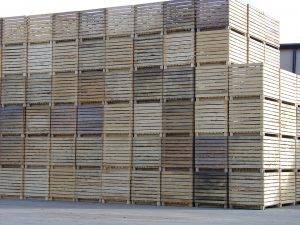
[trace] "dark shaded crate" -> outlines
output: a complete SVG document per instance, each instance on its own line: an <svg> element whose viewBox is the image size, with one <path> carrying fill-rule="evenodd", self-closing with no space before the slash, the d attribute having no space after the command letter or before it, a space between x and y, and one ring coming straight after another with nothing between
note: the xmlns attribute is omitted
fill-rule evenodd
<svg viewBox="0 0 300 225"><path fill-rule="evenodd" d="M50 163L50 137L48 136L27 136L25 140L25 165L30 166L30 165L37 166L43 165L44 166L48 166Z"/></svg>
<svg viewBox="0 0 300 225"><path fill-rule="evenodd" d="M100 37L105 35L105 9L94 9L92 10L87 10L79 12L79 37L81 38L85 38Z"/></svg>
<svg viewBox="0 0 300 225"><path fill-rule="evenodd" d="M53 43L53 71L74 71L78 69L78 42L75 40L69 40L65 41L58 41Z"/></svg>
<svg viewBox="0 0 300 225"><path fill-rule="evenodd" d="M43 167L39 168L40 167L36 168L25 168L24 175L24 196L27 198L41 198L46 199L48 198L49 190L49 172L47 167Z"/></svg>
<svg viewBox="0 0 300 225"><path fill-rule="evenodd" d="M74 166L75 164L75 140L73 136L55 136L51 138L51 155L50 164L53 166Z"/></svg>
<svg viewBox="0 0 300 225"><path fill-rule="evenodd" d="M0 137L0 164L3 165L18 165L23 164L24 158L23 160L24 152L24 140L25 139L20 136L2 136L4 137ZM4 182L4 179L0 181Z"/></svg>
<svg viewBox="0 0 300 225"><path fill-rule="evenodd" d="M52 72L52 43L48 42L44 43L32 43L28 45L28 73L47 73Z"/></svg>
<svg viewBox="0 0 300 225"><path fill-rule="evenodd" d="M3 44L16 43L22 43L27 41L27 30L26 17L24 16L20 16L18 17L14 17L4 18L3 21Z"/></svg>
<svg viewBox="0 0 300 225"><path fill-rule="evenodd" d="M0 196L5 197L13 196L14 197L21 197L22 193L22 168L0 168L0 181L1 179L0 186Z"/></svg>
<svg viewBox="0 0 300 225"><path fill-rule="evenodd" d="M54 168L51 168L50 173L50 198L55 200L56 199L73 199L75 196L75 169L71 167L58 167Z"/></svg>
<svg viewBox="0 0 300 225"><path fill-rule="evenodd" d="M46 104L44 105L32 105L27 107L26 110L26 133L29 134L34 134L32 133L41 134L41 133L48 134L50 131L50 106Z"/></svg>
<svg viewBox="0 0 300 225"><path fill-rule="evenodd" d="M73 72L60 72L54 74L52 80L52 101L55 102L60 102L62 103L67 102L71 102L73 103L77 101L78 78L78 74Z"/></svg>
<svg viewBox="0 0 300 225"><path fill-rule="evenodd" d="M61 104L57 105L54 105L51 109L51 130L52 134L64 134L68 133L71 134L75 134L76 132L76 108L77 107L72 104Z"/></svg>
<svg viewBox="0 0 300 225"><path fill-rule="evenodd" d="M41 42L48 41L52 40L52 14L45 14L41 15L35 15L27 17L28 29L28 42L32 42L30 43L37 42Z"/></svg>
<svg viewBox="0 0 300 225"><path fill-rule="evenodd" d="M102 155L103 147L102 138L99 136L85 136L81 137L77 137L76 144L76 165L79 166L96 166L100 167L102 164Z"/></svg>
<svg viewBox="0 0 300 225"><path fill-rule="evenodd" d="M7 75L2 75L2 88L1 103L6 105L7 104L24 104L25 102L25 83L26 79L24 75L22 74L11 74Z"/></svg>
<svg viewBox="0 0 300 225"><path fill-rule="evenodd" d="M2 73L6 75L7 74L21 74L26 73L26 45L21 43L22 44L16 44L4 45L2 51Z"/></svg>
<svg viewBox="0 0 300 225"><path fill-rule="evenodd" d="M35 73L33 74L29 74L26 81L27 81L26 88L26 99L27 103L31 104L44 103L50 103L51 101L51 96L52 92L51 87L51 77L52 77L51 73Z"/></svg>
<svg viewBox="0 0 300 225"><path fill-rule="evenodd" d="M76 12L64 12L66 13L61 13L53 14L53 24L52 31L53 39L56 40L76 39L78 36L78 13Z"/></svg>
<svg viewBox="0 0 300 225"><path fill-rule="evenodd" d="M1 107L0 110L0 132L3 133L19 133L19 134L23 133L24 119L24 108L20 105L7 105L9 106Z"/></svg>

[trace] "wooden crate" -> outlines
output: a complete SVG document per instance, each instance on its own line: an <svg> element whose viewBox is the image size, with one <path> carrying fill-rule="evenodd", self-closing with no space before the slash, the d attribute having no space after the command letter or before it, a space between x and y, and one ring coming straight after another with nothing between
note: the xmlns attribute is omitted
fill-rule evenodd
<svg viewBox="0 0 300 225"><path fill-rule="evenodd" d="M26 82L26 102L30 104L49 103L51 102L52 87L51 86L51 77L52 77L51 73L34 73L36 74L32 74L28 75Z"/></svg>
<svg viewBox="0 0 300 225"><path fill-rule="evenodd" d="M175 1L170 1L164 2L164 29L167 30L190 29L194 29L195 23L195 8L194 1L192 0L177 0Z"/></svg>
<svg viewBox="0 0 300 225"><path fill-rule="evenodd" d="M196 168L202 168L219 169L223 169L228 167L228 141L226 136L223 136L219 134L214 134L216 135L207 135L195 136L195 160L194 158Z"/></svg>
<svg viewBox="0 0 300 225"><path fill-rule="evenodd" d="M280 154L281 150L280 145L280 139L275 136L262 136L253 134L255 135L242 135L230 136L228 139L228 150L229 168L254 168L261 169L279 169L280 165Z"/></svg>
<svg viewBox="0 0 300 225"><path fill-rule="evenodd" d="M134 7L132 6L118 6L120 7L115 7L107 8L106 11L106 31L108 36L117 35L128 35L133 34L134 30Z"/></svg>
<svg viewBox="0 0 300 225"><path fill-rule="evenodd" d="M299 136L296 140L296 160L295 158L296 162L296 169L300 169L300 140Z"/></svg>
<svg viewBox="0 0 300 225"><path fill-rule="evenodd" d="M64 12L66 13L61 13L53 14L53 22L52 31L53 39L56 40L76 39L78 36L78 13L76 12Z"/></svg>
<svg viewBox="0 0 300 225"><path fill-rule="evenodd" d="M128 169L127 169L110 168L105 170L102 172L102 197L105 202L125 202L129 201L130 195L130 170Z"/></svg>
<svg viewBox="0 0 300 225"><path fill-rule="evenodd" d="M162 165L161 164L161 160L162 142L161 137L157 135L141 135L139 136L135 135L133 139L133 146L132 161L133 167L148 168L157 168Z"/></svg>
<svg viewBox="0 0 300 225"><path fill-rule="evenodd" d="M24 119L23 120L24 108L20 105L8 105L10 106L0 107L0 132L3 133L16 133L20 134L23 133Z"/></svg>
<svg viewBox="0 0 300 225"><path fill-rule="evenodd" d="M76 177L75 194L75 198L79 200L81 199L94 200L100 200L101 198L101 170L99 169L94 169L84 168L82 169L76 169Z"/></svg>
<svg viewBox="0 0 300 225"><path fill-rule="evenodd" d="M26 132L27 134L31 134L36 133L36 134L47 133L47 135L50 131L50 106L48 105L31 105L26 108Z"/></svg>
<svg viewBox="0 0 300 225"><path fill-rule="evenodd" d="M163 167L172 168L186 168L190 167L193 163L193 137L187 136L174 136L176 135L172 136L163 137L162 142L162 165Z"/></svg>
<svg viewBox="0 0 300 225"><path fill-rule="evenodd" d="M34 15L27 17L28 35L28 42L32 43L36 42L40 42L49 41L52 39L52 15L50 14L45 14L41 15Z"/></svg>
<svg viewBox="0 0 300 225"><path fill-rule="evenodd" d="M265 14L261 11L249 5L248 8L248 31L250 36L264 41L266 37L266 19Z"/></svg>
<svg viewBox="0 0 300 225"><path fill-rule="evenodd" d="M279 21L267 15L265 15L266 30L266 34L265 38L267 43L269 43L274 46L279 47L280 43L280 30Z"/></svg>
<svg viewBox="0 0 300 225"><path fill-rule="evenodd" d="M195 73L195 93L197 98L202 97L221 97L228 96L228 66L226 65L212 65L208 64L206 65L200 65L202 66L196 68Z"/></svg>
<svg viewBox="0 0 300 225"><path fill-rule="evenodd" d="M1 103L5 105L8 104L24 104L25 102L25 80L26 80L25 76L22 75L24 74L14 74L4 75L3 73L2 78L2 88Z"/></svg>
<svg viewBox="0 0 300 225"><path fill-rule="evenodd" d="M164 66L181 65L194 65L194 59L195 37L195 33L190 31L186 32L182 31L184 32L179 32L171 33L164 35Z"/></svg>
<svg viewBox="0 0 300 225"><path fill-rule="evenodd" d="M100 136L85 136L81 137L77 137L76 148L76 165L79 166L87 166L85 167L92 166L101 166L102 162L102 152L103 148L102 139Z"/></svg>
<svg viewBox="0 0 300 225"><path fill-rule="evenodd" d="M300 201L300 171L299 169L296 173L296 202L299 203Z"/></svg>
<svg viewBox="0 0 300 225"><path fill-rule="evenodd" d="M78 68L78 41L76 40L67 40L65 41L57 41L53 43L53 54L52 58L53 62L53 71L57 72L60 71L76 71Z"/></svg>
<svg viewBox="0 0 300 225"><path fill-rule="evenodd" d="M296 113L296 106L292 104L286 104L282 102L280 105L280 132L282 135L286 135L295 137L296 135L297 116Z"/></svg>
<svg viewBox="0 0 300 225"><path fill-rule="evenodd" d="M162 131L162 103L159 101L152 101L150 102L139 102L135 104L134 105L134 133L161 133Z"/></svg>
<svg viewBox="0 0 300 225"><path fill-rule="evenodd" d="M275 206L280 203L280 178L278 172L263 172L261 173L249 170L238 170L229 173L229 203L231 208L263 209L266 207Z"/></svg>
<svg viewBox="0 0 300 225"><path fill-rule="evenodd" d="M277 68L280 68L280 52L279 47L274 47L268 44L266 44L265 47L265 63L268 65L270 65Z"/></svg>
<svg viewBox="0 0 300 225"><path fill-rule="evenodd" d="M133 124L132 118L132 114L133 114L132 110L132 106L130 103L126 102L123 102L119 103L109 103L105 104L104 113L104 119L105 117L104 124L104 131L107 133L128 133L132 131L132 122Z"/></svg>
<svg viewBox="0 0 300 225"><path fill-rule="evenodd" d="M0 168L0 196L5 197L11 197L9 196L16 197L21 197L22 195L22 168Z"/></svg>
<svg viewBox="0 0 300 225"><path fill-rule="evenodd" d="M74 199L75 195L75 169L71 167L58 167L54 168L51 168L50 173L50 183L49 187L50 191L50 198L53 199Z"/></svg>
<svg viewBox="0 0 300 225"><path fill-rule="evenodd" d="M163 70L158 67L154 67L156 68L149 68L139 69L134 72L134 97L136 100L151 99L158 99L162 98L162 84L163 86L162 79L162 71Z"/></svg>
<svg viewBox="0 0 300 225"><path fill-rule="evenodd" d="M202 134L211 133L222 133L226 134L228 131L228 100L223 98L205 98L201 99L197 99L195 103L195 132L202 133Z"/></svg>
<svg viewBox="0 0 300 225"><path fill-rule="evenodd" d="M74 166L76 158L75 157L75 140L73 136L55 136L51 138L51 157L50 161L52 166Z"/></svg>
<svg viewBox="0 0 300 225"><path fill-rule="evenodd" d="M135 67L143 67L162 66L163 62L163 36L159 33L154 33L156 34L143 35L135 37L134 42L134 61Z"/></svg>
<svg viewBox="0 0 300 225"><path fill-rule="evenodd" d="M118 167L118 166L122 167L123 166L130 166L131 162L132 142L132 137L131 137L127 134L123 135L119 134L120 135L113 135L115 134L110 135L106 134L104 138L103 145L103 165L106 166L114 166Z"/></svg>
<svg viewBox="0 0 300 225"><path fill-rule="evenodd" d="M227 201L227 173L222 169L203 169L195 173L194 182L194 201L196 206L215 206L226 207Z"/></svg>
<svg viewBox="0 0 300 225"><path fill-rule="evenodd" d="M146 33L162 31L163 27L163 3L161 2L157 2L155 3L151 3L135 5L135 32L139 34Z"/></svg>
<svg viewBox="0 0 300 225"><path fill-rule="evenodd" d="M40 165L44 166L48 166L50 162L50 137L48 136L27 136L25 140L25 165L29 166L31 165L36 166L40 166Z"/></svg>
<svg viewBox="0 0 300 225"><path fill-rule="evenodd" d="M114 70L109 70L105 75L105 97L106 101L121 100L128 100L132 98L132 94L133 76L132 70L128 69L118 69Z"/></svg>
<svg viewBox="0 0 300 225"><path fill-rule="evenodd" d="M76 108L74 105L70 104L65 104L63 105L54 105L51 109L51 133L54 134L64 134L68 133L71 134L75 134L76 132Z"/></svg>
<svg viewBox="0 0 300 225"><path fill-rule="evenodd" d="M52 72L52 43L48 42L44 42L46 43L30 43L28 46L28 73L48 73Z"/></svg>
<svg viewBox="0 0 300 225"><path fill-rule="evenodd" d="M247 36L243 35L232 30L215 30L209 31L197 32L196 37L196 61L198 64L217 63L246 63L247 59Z"/></svg>
<svg viewBox="0 0 300 225"><path fill-rule="evenodd" d="M82 104L84 105L79 105L77 111L77 133L80 134L99 134L103 132L104 113L104 109L103 105L97 104Z"/></svg>
<svg viewBox="0 0 300 225"><path fill-rule="evenodd" d="M295 169L296 167L296 142L295 138L289 138L281 137L280 142L280 169Z"/></svg>
<svg viewBox="0 0 300 225"><path fill-rule="evenodd" d="M105 81L104 72L101 70L96 70L92 71L81 71L78 76L78 101L81 102L91 102L95 101L99 102L104 100L104 96L105 92L104 87L105 89Z"/></svg>
<svg viewBox="0 0 300 225"><path fill-rule="evenodd" d="M280 69L280 96L281 100L287 102L292 103L296 103L297 101L297 75L293 73Z"/></svg>
<svg viewBox="0 0 300 225"><path fill-rule="evenodd" d="M191 67L173 67L164 70L163 79L163 97L167 99L176 99L189 98L193 98L194 96L194 69Z"/></svg>
<svg viewBox="0 0 300 225"><path fill-rule="evenodd" d="M46 199L48 198L49 190L49 171L47 167L36 167L38 168L32 167L34 168L26 168L24 174L24 194L25 198L39 198Z"/></svg>
<svg viewBox="0 0 300 225"><path fill-rule="evenodd" d="M26 50L27 46L26 45L21 43L22 44L16 44L4 45L2 49L2 72L4 75L11 74L21 74L26 73Z"/></svg>
<svg viewBox="0 0 300 225"><path fill-rule="evenodd" d="M95 9L91 10L79 11L79 37L82 38L88 38L101 37L105 35L105 9Z"/></svg>
<svg viewBox="0 0 300 225"><path fill-rule="evenodd" d="M300 76L296 76L296 80L297 78L296 83L296 104L298 104L299 106L300 102Z"/></svg>
<svg viewBox="0 0 300 225"><path fill-rule="evenodd" d="M133 39L134 38L125 36L126 37L111 37L106 40L106 59L105 57L106 63L106 68L131 68L133 65Z"/></svg>
<svg viewBox="0 0 300 225"><path fill-rule="evenodd" d="M279 84L280 86L278 68L273 67L269 67L263 64L242 64L238 65L233 65L229 66L229 96L261 96L268 97L274 99L279 99Z"/></svg>
<svg viewBox="0 0 300 225"><path fill-rule="evenodd" d="M266 98L254 97L244 98L236 98L230 99L229 104L229 132L234 133L264 133L279 134L279 121L280 109L278 101L272 101Z"/></svg>
<svg viewBox="0 0 300 225"><path fill-rule="evenodd" d="M168 101L163 104L163 130L164 132L173 133L179 132L183 133L185 132L189 133L194 131L194 105L192 101L188 100L179 100L175 101Z"/></svg>
<svg viewBox="0 0 300 225"><path fill-rule="evenodd" d="M296 191L295 189L296 185L296 179L295 172L293 171L283 171L281 172L280 173L280 204L282 205L289 204L293 204L295 203Z"/></svg>
<svg viewBox="0 0 300 225"><path fill-rule="evenodd" d="M102 36L101 38L97 38L83 39L79 43L79 70L92 70L103 69L105 66L105 39L104 41Z"/></svg>
<svg viewBox="0 0 300 225"><path fill-rule="evenodd" d="M24 16L20 16L18 17L12 17L4 18L3 21L3 40L3 44L17 43L21 43L26 42L27 38L27 32L26 17Z"/></svg>
<svg viewBox="0 0 300 225"><path fill-rule="evenodd" d="M25 139L20 136L2 136L4 137L0 137L0 165L16 165L23 164L24 162L23 155L24 157L24 140Z"/></svg>
<svg viewBox="0 0 300 225"><path fill-rule="evenodd" d="M193 176L191 171L164 171L163 173L162 171L161 186L161 200L164 206L165 205L174 205L172 204L179 205L183 204L186 205L191 205L193 201Z"/></svg>
<svg viewBox="0 0 300 225"><path fill-rule="evenodd" d="M78 74L77 74L73 72L60 72L54 74L52 80L52 102L55 103L74 103L77 101L78 85Z"/></svg>
<svg viewBox="0 0 300 225"><path fill-rule="evenodd" d="M147 202L159 203L160 201L160 171L142 170L135 170L132 172L131 183L131 199L133 203L149 203Z"/></svg>
<svg viewBox="0 0 300 225"><path fill-rule="evenodd" d="M248 42L248 63L261 63L265 62L265 44L263 41L255 39L251 37L249 37Z"/></svg>

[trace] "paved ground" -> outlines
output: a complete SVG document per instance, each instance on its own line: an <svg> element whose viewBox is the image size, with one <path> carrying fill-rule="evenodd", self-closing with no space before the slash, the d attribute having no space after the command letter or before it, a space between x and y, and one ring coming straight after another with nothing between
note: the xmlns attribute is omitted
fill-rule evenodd
<svg viewBox="0 0 300 225"><path fill-rule="evenodd" d="M102 205L94 203L51 202L31 201L0 200L0 225L97 225L143 225L147 224L160 225L176 225L180 224L189 225L300 225L300 206L274 209L268 209L264 211L211 209L203 208L188 208L144 206L120 205Z"/></svg>

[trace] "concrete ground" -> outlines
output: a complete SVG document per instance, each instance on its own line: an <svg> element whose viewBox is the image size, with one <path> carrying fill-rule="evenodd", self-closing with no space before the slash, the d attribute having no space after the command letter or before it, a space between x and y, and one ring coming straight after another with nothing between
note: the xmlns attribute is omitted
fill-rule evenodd
<svg viewBox="0 0 300 225"><path fill-rule="evenodd" d="M202 208L159 207L153 206L119 205L102 205L94 203L53 202L30 201L0 200L0 225L97 225L143 225L147 224L160 225L176 225L180 224L189 225L300 225L300 205L288 207L268 209L264 211L252 210L234 210Z"/></svg>

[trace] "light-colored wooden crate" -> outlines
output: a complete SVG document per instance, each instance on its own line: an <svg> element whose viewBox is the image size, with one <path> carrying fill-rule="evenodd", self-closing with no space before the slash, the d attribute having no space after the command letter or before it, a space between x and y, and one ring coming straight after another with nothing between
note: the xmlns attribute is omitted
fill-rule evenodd
<svg viewBox="0 0 300 225"><path fill-rule="evenodd" d="M300 76L296 76L297 80L296 81L296 104L300 104Z"/></svg>
<svg viewBox="0 0 300 225"><path fill-rule="evenodd" d="M265 63L274 67L279 68L280 66L280 52L279 47L274 47L267 44L265 46Z"/></svg>
<svg viewBox="0 0 300 225"><path fill-rule="evenodd" d="M172 67L164 70L163 79L163 97L167 99L176 99L189 98L193 98L194 96L194 69L191 67Z"/></svg>
<svg viewBox="0 0 300 225"><path fill-rule="evenodd" d="M226 30L217 30L209 31L197 32L196 37L196 62L200 64L213 63L247 63L247 36L243 35L232 30Z"/></svg>
<svg viewBox="0 0 300 225"><path fill-rule="evenodd" d="M200 136L195 136L195 167L198 168L224 169L227 168L228 164L228 141L226 136L223 136L219 134L211 135L204 135L204 134Z"/></svg>
<svg viewBox="0 0 300 225"><path fill-rule="evenodd" d="M133 148L132 163L134 167L142 167L140 168L146 167L144 168L151 167L157 167L161 166L161 160L162 142L161 137L156 135L142 135L140 136L135 136L133 139Z"/></svg>
<svg viewBox="0 0 300 225"><path fill-rule="evenodd" d="M280 142L280 169L295 169L296 167L296 142L295 138L287 138L281 137Z"/></svg>
<svg viewBox="0 0 300 225"><path fill-rule="evenodd" d="M120 69L112 70L112 69L105 73L105 97L106 101L121 100L128 100L132 98L132 85L133 75L132 70L128 69Z"/></svg>
<svg viewBox="0 0 300 225"><path fill-rule="evenodd" d="M77 101L78 87L78 74L77 74L73 72L60 72L54 74L52 80L52 102L55 103L74 103Z"/></svg>
<svg viewBox="0 0 300 225"><path fill-rule="evenodd" d="M284 205L285 204L291 204L295 203L296 192L295 187L296 189L296 175L294 171L284 171L280 172L280 204Z"/></svg>
<svg viewBox="0 0 300 225"><path fill-rule="evenodd" d="M133 39L134 38L125 36L126 37L111 37L106 40L106 59L105 57L106 63L106 68L131 68L133 65Z"/></svg>
<svg viewBox="0 0 300 225"><path fill-rule="evenodd" d="M131 184L131 199L134 203L143 202L156 202L154 203L160 202L160 172L158 171L136 170L135 169L132 173Z"/></svg>
<svg viewBox="0 0 300 225"><path fill-rule="evenodd" d="M48 136L27 136L25 140L25 165L33 165L40 166L38 165L48 166L50 162L50 137Z"/></svg>
<svg viewBox="0 0 300 225"><path fill-rule="evenodd" d="M26 133L38 133L36 134L45 133L49 133L50 131L50 106L48 105L31 105L26 108Z"/></svg>
<svg viewBox="0 0 300 225"><path fill-rule="evenodd" d="M1 99L1 103L5 105L8 104L24 104L25 102L25 83L26 79L24 75L22 74L14 74L4 75L3 73L2 78L2 86L1 90L2 92Z"/></svg>
<svg viewBox="0 0 300 225"><path fill-rule="evenodd" d="M143 67L158 66L162 66L163 62L163 36L159 33L154 33L156 34L144 35L135 37L134 42L134 63L136 67Z"/></svg>
<svg viewBox="0 0 300 225"><path fill-rule="evenodd" d="M52 38L52 15L50 14L44 14L42 15L34 15L27 17L28 31L28 42L32 42L31 43L35 42L39 42L50 41Z"/></svg>
<svg viewBox="0 0 300 225"><path fill-rule="evenodd" d="M164 35L164 66L181 65L194 65L194 58L195 36L194 32L188 31L186 32L182 31L184 32L179 32L171 33Z"/></svg>
<svg viewBox="0 0 300 225"><path fill-rule="evenodd" d="M6 75L9 74L21 74L26 73L26 45L21 43L22 44L18 44L4 45L2 51L2 73Z"/></svg>
<svg viewBox="0 0 300 225"><path fill-rule="evenodd" d="M241 171L237 170L230 173L229 176L229 203L230 207L245 208L263 209L266 207L275 206L280 203L280 178L278 172L264 172L262 173L244 170Z"/></svg>
<svg viewBox="0 0 300 225"><path fill-rule="evenodd" d="M75 140L73 136L56 136L51 138L51 157L50 161L52 166L74 166L75 164Z"/></svg>
<svg viewBox="0 0 300 225"><path fill-rule="evenodd" d="M79 12L79 37L81 38L85 38L100 37L105 35L105 9L94 9L92 10L87 10Z"/></svg>
<svg viewBox="0 0 300 225"><path fill-rule="evenodd" d="M4 18L3 21L3 40L3 44L17 43L21 43L26 42L27 38L27 32L26 17L24 16L20 16L18 17L12 17Z"/></svg>
<svg viewBox="0 0 300 225"><path fill-rule="evenodd" d="M162 165L163 167L172 168L186 168L190 167L193 163L193 137L187 136L166 136L168 137L163 137L162 142Z"/></svg>
<svg viewBox="0 0 300 225"><path fill-rule="evenodd" d="M198 132L203 134L210 133L227 133L228 131L228 99L220 98L203 98L197 100L195 103L195 132Z"/></svg>
<svg viewBox="0 0 300 225"><path fill-rule="evenodd" d="M279 47L280 43L280 25L278 20L271 17L267 15L265 15L266 31L266 36L265 38L267 43L269 43L273 45L274 46Z"/></svg>
<svg viewBox="0 0 300 225"><path fill-rule="evenodd" d="M265 52L266 48L265 47L265 43L262 41L249 37L248 42L248 63L261 63L265 62Z"/></svg>
<svg viewBox="0 0 300 225"><path fill-rule="evenodd" d="M75 193L75 197L80 200L80 199L84 199L99 200L101 197L101 170L99 169L87 169L83 168L85 169L76 169L76 178Z"/></svg>
<svg viewBox="0 0 300 225"><path fill-rule="evenodd" d="M24 177L24 194L25 198L41 198L46 199L48 198L49 190L49 171L47 167L41 167L43 168L38 167L36 168L32 167L34 168L25 168Z"/></svg>
<svg viewBox="0 0 300 225"><path fill-rule="evenodd" d="M105 39L104 41L102 37L100 38L83 39L79 44L79 70L92 70L103 69L105 66Z"/></svg>
<svg viewBox="0 0 300 225"><path fill-rule="evenodd" d="M148 68L138 69L138 70L134 72L134 98L138 100L141 99L141 100L148 99L158 99L162 98L162 87L163 83L162 79L163 79L162 71L163 70L158 67L154 67L156 68Z"/></svg>
<svg viewBox="0 0 300 225"><path fill-rule="evenodd" d="M118 6L120 7L115 7L107 8L106 11L106 31L108 36L117 35L128 35L133 34L134 30L134 7L132 6Z"/></svg>
<svg viewBox="0 0 300 225"><path fill-rule="evenodd" d="M24 140L25 139L20 136L5 136L0 138L0 164L9 165L18 165L23 163L24 149Z"/></svg>
<svg viewBox="0 0 300 225"><path fill-rule="evenodd" d="M105 117L104 124L104 131L107 133L128 133L132 131L132 122L133 124L132 118L132 114L133 114L132 110L132 106L129 102L125 102L123 103L111 103L105 104L104 113L104 119Z"/></svg>
<svg viewBox="0 0 300 225"><path fill-rule="evenodd" d="M97 70L93 71L81 71L78 76L78 101L80 102L84 102L103 101L104 99L105 89L105 81L104 72L101 70Z"/></svg>
<svg viewBox="0 0 300 225"><path fill-rule="evenodd" d="M188 29L193 29L195 25L195 18L194 20L195 14L195 8L194 1L192 0L179 0L175 1L168 1L164 2L164 29L167 30Z"/></svg>
<svg viewBox="0 0 300 225"><path fill-rule="evenodd" d="M280 151L281 153L280 139L275 136L265 136L255 135L238 135L236 136L230 136L228 139L228 159L230 168L246 168L269 169L280 169Z"/></svg>
<svg viewBox="0 0 300 225"><path fill-rule="evenodd" d="M53 60L53 71L57 72L62 71L74 71L78 69L78 41L76 40L67 40L65 41L57 41L53 43L53 54L52 58Z"/></svg>
<svg viewBox="0 0 300 225"><path fill-rule="evenodd" d="M102 151L103 149L102 138L98 136L85 136L81 137L77 137L76 148L76 165L79 166L98 166L100 167L102 163Z"/></svg>
<svg viewBox="0 0 300 225"><path fill-rule="evenodd" d="M30 43L28 46L28 73L47 73L52 72L52 43L48 42L44 43Z"/></svg>
<svg viewBox="0 0 300 225"><path fill-rule="evenodd" d="M297 106L288 104L282 103L280 105L280 133L283 135L287 135L295 137L296 135L297 116L296 113L296 107Z"/></svg>
<svg viewBox="0 0 300 225"><path fill-rule="evenodd" d="M279 73L278 68L272 67L258 63L260 64L245 64L233 65L229 66L229 96L262 96L267 97L278 100L279 98L279 88L280 84L279 79Z"/></svg>
<svg viewBox="0 0 300 225"><path fill-rule="evenodd" d="M76 130L76 108L74 105L70 104L67 104L63 105L54 105L51 109L51 133L54 134L67 134L65 133L75 134Z"/></svg>
<svg viewBox="0 0 300 225"><path fill-rule="evenodd" d="M300 169L300 141L299 136L296 140L296 160L295 158L296 162L296 169Z"/></svg>
<svg viewBox="0 0 300 225"><path fill-rule="evenodd" d="M296 173L296 202L299 203L300 201L300 173L299 169Z"/></svg>
<svg viewBox="0 0 300 225"><path fill-rule="evenodd" d="M227 173L222 169L204 169L195 173L194 182L194 201L196 206L215 206L226 207L227 201Z"/></svg>
<svg viewBox="0 0 300 225"><path fill-rule="evenodd" d="M228 66L226 65L211 65L207 64L209 65L202 65L196 68L195 73L195 93L197 98L200 97L221 97L228 96Z"/></svg>
<svg viewBox="0 0 300 225"><path fill-rule="evenodd" d="M297 101L297 75L293 73L280 69L280 96L281 100L287 102L292 103L296 103Z"/></svg>
<svg viewBox="0 0 300 225"><path fill-rule="evenodd" d="M22 194L22 168L0 168L0 196L4 196L3 197L7 196L20 197Z"/></svg>
<svg viewBox="0 0 300 225"><path fill-rule="evenodd" d="M50 103L51 101L52 88L51 85L51 77L52 77L51 73L36 73L28 75L26 82L26 102L30 104Z"/></svg>
<svg viewBox="0 0 300 225"><path fill-rule="evenodd" d="M163 3L161 2L156 2L158 3L154 3L140 4L135 6L135 32L139 34L144 33L154 32L161 31L163 28Z"/></svg>
<svg viewBox="0 0 300 225"><path fill-rule="evenodd" d="M158 101L153 101L151 102L143 102L134 104L134 132L137 133L161 133L162 129L162 103Z"/></svg>
<svg viewBox="0 0 300 225"><path fill-rule="evenodd" d="M104 109L103 105L97 104L82 104L84 105L79 105L77 109L77 133L80 134L99 134L103 132L104 113Z"/></svg>
<svg viewBox="0 0 300 225"><path fill-rule="evenodd" d="M230 99L229 104L229 133L264 133L279 134L280 122L280 107L278 101L272 101L265 98L257 97L247 98L236 98Z"/></svg>
<svg viewBox="0 0 300 225"><path fill-rule="evenodd" d="M53 14L53 24L52 29L53 29L52 33L54 41L55 40L59 40L76 39L78 36L78 13L76 12L64 12L66 13L61 13Z"/></svg>
<svg viewBox="0 0 300 225"><path fill-rule="evenodd" d="M75 169L71 167L59 167L55 168L50 169L50 185L49 190L50 188L50 198L53 199L73 199L75 196Z"/></svg>
<svg viewBox="0 0 300 225"><path fill-rule="evenodd" d="M104 138L103 145L103 165L106 166L130 166L131 162L132 143L132 137L129 136L125 134L126 135L108 135L106 134Z"/></svg>
<svg viewBox="0 0 300 225"><path fill-rule="evenodd" d="M10 106L1 107L0 110L0 132L3 133L19 133L19 134L23 133L24 119L23 120L24 108L20 105L8 105Z"/></svg>
<svg viewBox="0 0 300 225"><path fill-rule="evenodd" d="M266 37L266 18L264 13L258 9L255 8L250 5L248 8L248 29L249 35L258 39L264 41Z"/></svg>

